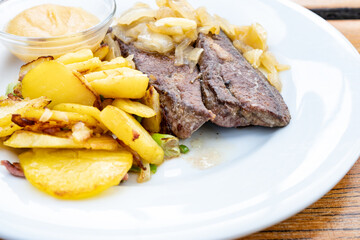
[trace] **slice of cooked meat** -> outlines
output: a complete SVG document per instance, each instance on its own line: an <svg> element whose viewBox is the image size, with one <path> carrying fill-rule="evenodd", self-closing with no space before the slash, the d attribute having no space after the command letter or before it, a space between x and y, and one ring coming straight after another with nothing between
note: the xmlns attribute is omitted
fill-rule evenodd
<svg viewBox="0 0 360 240"><path fill-rule="evenodd" d="M178 137L183 139L189 137L207 121L215 117L213 113L205 108L202 99L199 75L199 71L196 69L192 72L190 68L186 65L182 66L174 66L174 58L154 53L149 53L138 49L131 44L126 44L118 40L123 56L134 55L134 61L137 69L148 75L150 79L150 84L154 86L159 93L163 116L168 129Z"/></svg>
<svg viewBox="0 0 360 240"><path fill-rule="evenodd" d="M1 160L0 165L3 165L8 171L11 175L18 177L25 178L24 172L23 171L19 163L10 163L9 161L5 160Z"/></svg>
<svg viewBox="0 0 360 240"><path fill-rule="evenodd" d="M200 34L197 43L197 47L203 48L204 52L199 62L201 72L203 76L202 89L205 106L214 113L217 117L212 121L220 126L231 127L251 125L257 125L269 127L281 127L287 125L291 119L288 108L279 92L269 83L264 75L259 71L253 68L242 55L233 45L229 38L222 32L218 35L208 35Z"/></svg>

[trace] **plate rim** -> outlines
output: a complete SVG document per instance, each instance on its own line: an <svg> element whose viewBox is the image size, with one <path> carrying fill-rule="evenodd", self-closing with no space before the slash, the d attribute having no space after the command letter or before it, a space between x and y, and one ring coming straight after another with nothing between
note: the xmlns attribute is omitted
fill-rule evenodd
<svg viewBox="0 0 360 240"><path fill-rule="evenodd" d="M350 151L348 148L348 154L340 159L338 169L334 166L332 174L326 174L332 176L330 179L326 178L319 179L315 184L324 186L323 182L326 182L327 187L323 187L320 191L318 187L314 195L316 196L309 197L305 196L311 190L303 189L295 195L295 198L307 199L306 200L280 215L279 214L275 217L272 217L272 220L268 220L262 224L247 230L239 234L238 230L230 231L226 231L227 235L222 234L221 238L236 238L245 236L266 228L282 221L304 209L318 200L329 191L343 178L356 162L359 158L360 152L359 146L360 140L355 144L353 145ZM320 26L327 29L327 32L330 33L338 39L342 41L348 49L352 49L352 52L356 54L360 62L360 56L355 47L351 44L349 40L334 27L326 21L309 10L289 0L275 0L279 3L290 8L315 21ZM7 234L2 228L1 233L2 237L9 238L22 238L25 236L11 233ZM203 238L208 239L213 239L215 235L212 234L208 235L199 235ZM228 225L235 226L238 219L230 219L231 224ZM182 239L180 235L174 238L177 239ZM38 235L30 236L30 238L39 236ZM5 221L0 219L0 223ZM0 224L4 226L6 225Z"/></svg>

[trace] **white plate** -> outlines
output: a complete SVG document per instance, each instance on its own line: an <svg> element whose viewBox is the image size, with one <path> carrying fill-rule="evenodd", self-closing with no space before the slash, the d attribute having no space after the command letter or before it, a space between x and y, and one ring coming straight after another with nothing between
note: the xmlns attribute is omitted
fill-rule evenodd
<svg viewBox="0 0 360 240"><path fill-rule="evenodd" d="M241 129L222 129L209 125L202 128L187 144L194 145L190 154L183 159L175 159L164 163L150 182L138 185L132 181L121 187L114 187L99 197L83 201L62 201L54 199L38 191L22 179L11 177L4 169L0 168L0 236L4 238L39 239L140 239L215 239L242 236L262 229L285 219L313 203L333 187L347 172L359 156L360 144L360 94L360 62L358 53L344 37L326 22L308 11L290 2L278 0L244 0L240 1L226 0L210 0L206 1L193 1L195 6L206 4L209 11L225 17L233 23L241 25L259 21L268 31L270 48L282 63L291 64L292 70L282 74L284 86L283 95L292 115L290 126L275 130L252 127ZM1 89L16 78L20 63L0 46ZM207 163L205 158L222 161L218 165L206 170L200 170L192 166L193 159ZM0 150L1 159L16 160L16 155L6 150ZM118 1L120 12L131 5L131 1Z"/></svg>

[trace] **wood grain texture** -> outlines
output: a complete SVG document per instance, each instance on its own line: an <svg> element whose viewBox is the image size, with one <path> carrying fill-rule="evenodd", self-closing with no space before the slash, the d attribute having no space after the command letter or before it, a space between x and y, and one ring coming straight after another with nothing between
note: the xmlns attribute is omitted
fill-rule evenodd
<svg viewBox="0 0 360 240"><path fill-rule="evenodd" d="M360 1L358 0L291 0L305 7L310 8L342 8L346 7L351 8L356 8L360 7Z"/></svg>
<svg viewBox="0 0 360 240"><path fill-rule="evenodd" d="M266 239L274 239L278 240L283 239L336 239L347 238L351 239L360 238L360 158L347 175L328 193L320 200L301 212L285 221L253 235L243 238L243 240Z"/></svg>
<svg viewBox="0 0 360 240"><path fill-rule="evenodd" d="M268 239L276 240L285 239L360 239L360 157L357 162L346 176L328 193L320 200L301 212L285 221L267 229L244 238L241 240ZM336 20L329 22L345 35L360 53L360 20ZM310 8L333 7L360 7L360 0L292 0Z"/></svg>

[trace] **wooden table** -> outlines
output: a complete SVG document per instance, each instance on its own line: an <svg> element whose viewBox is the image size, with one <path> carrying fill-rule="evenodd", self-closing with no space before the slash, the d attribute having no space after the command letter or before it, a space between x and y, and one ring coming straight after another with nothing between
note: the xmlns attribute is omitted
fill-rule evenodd
<svg viewBox="0 0 360 240"><path fill-rule="evenodd" d="M352 238L350 239L360 238L360 157L357 162L341 182L336 185L333 189L317 202L301 212L285 221L267 229L244 238L244 240L257 239L333 239ZM360 8L360 0L292 0L310 9L333 8ZM328 21L344 34L357 49L360 53L360 20L334 20Z"/></svg>

